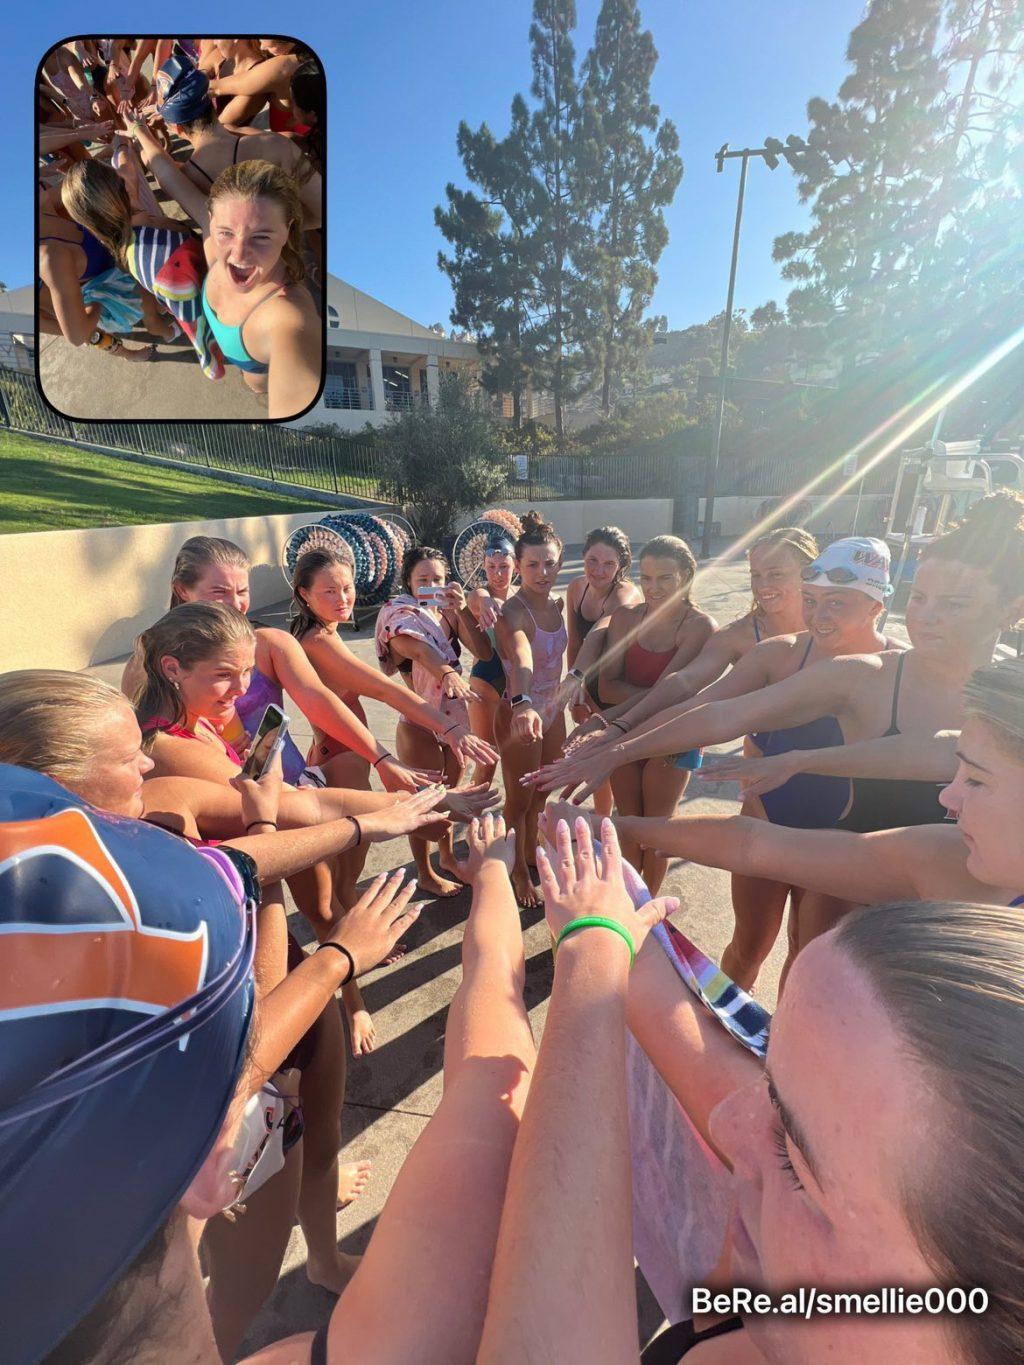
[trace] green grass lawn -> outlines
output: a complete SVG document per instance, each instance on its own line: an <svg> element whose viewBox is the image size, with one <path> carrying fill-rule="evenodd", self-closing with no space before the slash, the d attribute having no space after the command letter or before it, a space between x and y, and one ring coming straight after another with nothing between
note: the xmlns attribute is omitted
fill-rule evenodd
<svg viewBox="0 0 1024 1365"><path fill-rule="evenodd" d="M16 432L0 431L0 534L10 533L256 516L318 508L315 491L303 500L162 467L145 465L28 437Z"/></svg>

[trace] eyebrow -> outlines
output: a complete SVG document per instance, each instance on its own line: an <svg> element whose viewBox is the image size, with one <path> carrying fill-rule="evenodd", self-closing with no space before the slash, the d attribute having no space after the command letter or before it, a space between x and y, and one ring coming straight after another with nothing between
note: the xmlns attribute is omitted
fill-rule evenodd
<svg viewBox="0 0 1024 1365"><path fill-rule="evenodd" d="M778 1093L772 1076L766 1071L766 1075L769 1098L779 1117L783 1129L793 1144L797 1148L819 1187L824 1188L817 1163L815 1160L808 1141L795 1117L782 1100Z"/></svg>
<svg viewBox="0 0 1024 1365"><path fill-rule="evenodd" d="M990 770L986 769L983 765L972 759L958 748L955 752L955 757L966 765L984 773L990 774Z"/></svg>

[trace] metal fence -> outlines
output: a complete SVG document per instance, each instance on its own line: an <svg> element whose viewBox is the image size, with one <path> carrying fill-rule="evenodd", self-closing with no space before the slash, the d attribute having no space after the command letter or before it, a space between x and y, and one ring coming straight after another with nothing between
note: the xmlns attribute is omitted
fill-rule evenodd
<svg viewBox="0 0 1024 1365"><path fill-rule="evenodd" d="M121 452L159 456L207 470L238 473L327 493L382 500L383 457L372 441L263 423L190 423L74 422L58 416L41 399L33 377L0 365L0 423L13 428L99 447L115 455ZM506 478L493 496L495 502L595 499L672 498L692 502L691 519L696 515L694 499L703 494L704 454L678 452L660 441L655 451L638 447L614 453L509 457ZM755 449L724 456L719 472L717 495L743 494L767 497L794 493L815 471L817 461L812 455L772 457Z"/></svg>
<svg viewBox="0 0 1024 1365"><path fill-rule="evenodd" d="M3 425L26 432L62 438L72 443L96 446L115 454L123 452L167 458L202 469L243 474L282 484L292 484L318 491L379 500L380 456L370 443L352 439L327 437L265 423L199 423L75 422L56 415L41 398L33 377L0 367L0 419Z"/></svg>

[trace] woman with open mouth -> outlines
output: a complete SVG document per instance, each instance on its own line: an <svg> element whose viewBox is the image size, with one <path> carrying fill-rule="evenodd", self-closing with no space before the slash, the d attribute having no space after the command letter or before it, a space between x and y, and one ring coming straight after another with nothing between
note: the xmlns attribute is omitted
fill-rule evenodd
<svg viewBox="0 0 1024 1365"><path fill-rule="evenodd" d="M321 383L322 327L312 296L304 286L306 271L302 250L303 212L297 181L283 169L258 159L231 165L218 175L207 195L194 185L164 150L140 117L129 124L141 147L143 158L166 193L172 196L201 228L207 269L202 284L202 313L225 361L241 370L246 384L256 393L268 395L268 415L273 421L297 417L314 402Z"/></svg>

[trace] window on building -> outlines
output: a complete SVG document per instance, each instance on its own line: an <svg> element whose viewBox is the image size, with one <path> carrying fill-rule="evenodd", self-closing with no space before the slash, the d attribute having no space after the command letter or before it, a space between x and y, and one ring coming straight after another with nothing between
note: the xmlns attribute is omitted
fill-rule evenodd
<svg viewBox="0 0 1024 1365"><path fill-rule="evenodd" d="M340 315L335 307L328 305L327 310L329 327L336 328L340 328Z"/></svg>

